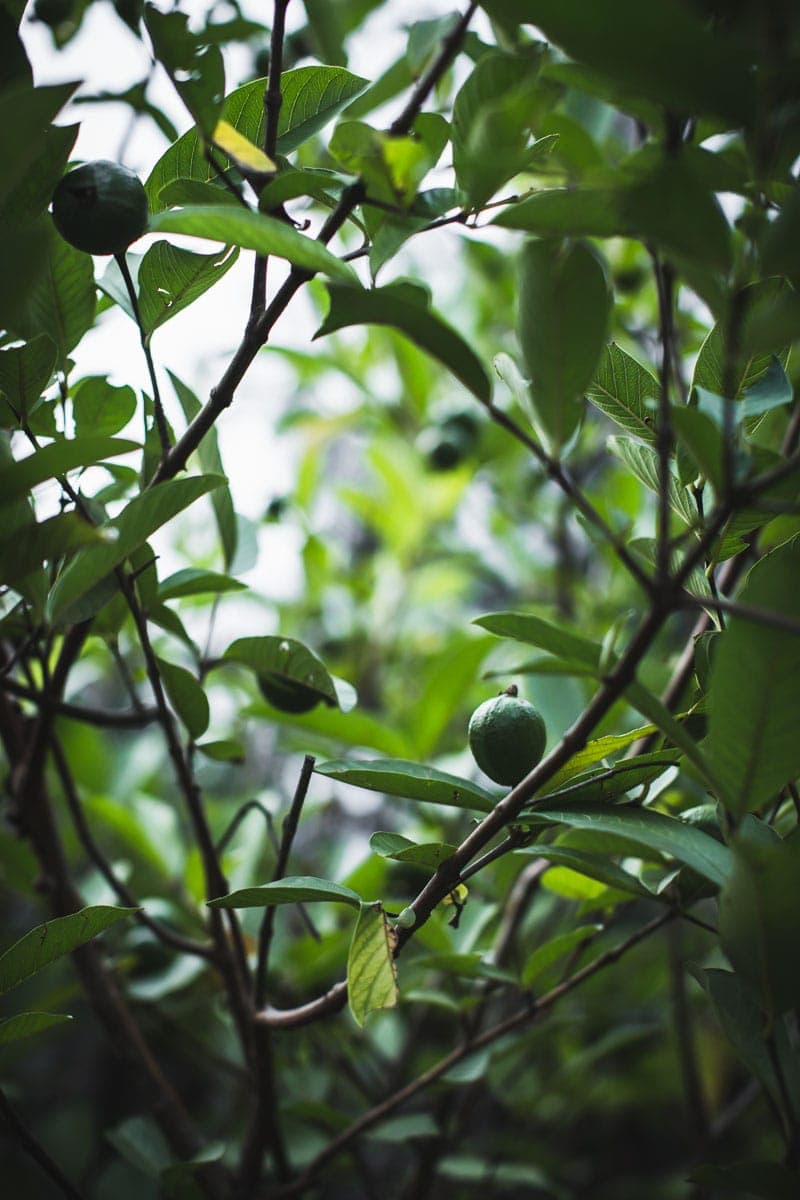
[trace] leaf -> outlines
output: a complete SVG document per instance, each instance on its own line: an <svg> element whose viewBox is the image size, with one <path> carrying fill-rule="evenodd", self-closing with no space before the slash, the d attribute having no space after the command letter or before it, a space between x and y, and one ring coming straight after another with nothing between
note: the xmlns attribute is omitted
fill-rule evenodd
<svg viewBox="0 0 800 1200"><path fill-rule="evenodd" d="M19 347L11 347L0 351L0 389L20 417L24 419L34 409L50 380L55 369L57 354L55 345L49 335L41 334Z"/></svg>
<svg viewBox="0 0 800 1200"><path fill-rule="evenodd" d="M496 805L497 797L477 784L431 767L401 760L379 760L333 760L314 767L317 773L355 786L382 793L425 802L488 812Z"/></svg>
<svg viewBox="0 0 800 1200"><path fill-rule="evenodd" d="M279 168L262 150L225 120L219 120L211 135L211 141L220 150L227 155L240 171L250 173L263 178L272 176Z"/></svg>
<svg viewBox="0 0 800 1200"><path fill-rule="evenodd" d="M71 246L58 235L49 217L45 215L30 229L41 228L44 253L44 263L33 287L10 319L10 329L30 340L41 334L49 336L56 343L59 365L64 365L70 353L93 324L96 307L96 292L92 257Z"/></svg>
<svg viewBox="0 0 800 1200"><path fill-rule="evenodd" d="M705 751L721 789L721 799L735 816L758 809L800 772L800 741L797 736L797 681L800 668L800 639L789 632L732 615L727 628L717 640L708 701L709 733ZM800 546L795 539L764 557L752 570L739 598L741 603L800 620Z"/></svg>
<svg viewBox="0 0 800 1200"><path fill-rule="evenodd" d="M554 449L562 446L574 432L582 413L582 394L592 381L606 339L610 308L610 296L604 269L594 250L584 243L568 243L555 240L526 241L520 256L518 337L531 380L531 399L538 423Z"/></svg>
<svg viewBox="0 0 800 1200"><path fill-rule="evenodd" d="M656 6L642 6L635 0L615 0L615 4L586 6L582 0L488 0L483 6L512 25L524 22L535 24L548 40L555 42L570 56L637 96L647 97L681 114L708 113L727 121L726 128L746 124L753 110L755 92L749 57L743 45L721 29L704 23L700 12L676 0L663 0Z"/></svg>
<svg viewBox="0 0 800 1200"><path fill-rule="evenodd" d="M0 503L5 503L23 496L33 488L46 481L77 468L90 466L107 458L111 458L140 449L136 442L104 436L88 436L67 440L59 440L4 468L0 480Z"/></svg>
<svg viewBox="0 0 800 1200"><path fill-rule="evenodd" d="M160 601L164 602L171 599L208 594L217 595L233 591L245 590L246 585L229 576L196 568L186 568L178 571L159 583L158 593Z"/></svg>
<svg viewBox="0 0 800 1200"><path fill-rule="evenodd" d="M319 272L348 281L358 280L354 269L331 253L323 244L296 231L291 225L266 215L226 205L194 207L157 213L150 219L149 232L172 232L220 242L253 250L262 255L272 255L286 259L295 266L313 273Z"/></svg>
<svg viewBox="0 0 800 1200"><path fill-rule="evenodd" d="M625 432L650 444L655 442L655 412L646 401L657 401L660 394L660 386L655 377L633 358L612 342L606 346L594 379L587 390L587 397L597 408L623 428Z"/></svg>
<svg viewBox="0 0 800 1200"><path fill-rule="evenodd" d="M670 767L676 765L678 755L660 751L623 760L609 768L598 767L569 779L554 789L550 780L530 808L523 811L522 816L535 813L537 803L582 804L599 802L608 803L626 797L633 789L645 789L662 775Z"/></svg>
<svg viewBox="0 0 800 1200"><path fill-rule="evenodd" d="M590 924L581 926L552 938L536 948L528 957L521 971L521 982L526 988L530 988L536 979L567 954L602 930L602 926L598 924Z"/></svg>
<svg viewBox="0 0 800 1200"><path fill-rule="evenodd" d="M208 727L210 716L208 699L202 687L193 673L181 666L169 662L161 658L157 658L159 672L170 702L188 731L193 740L201 737Z"/></svg>
<svg viewBox="0 0 800 1200"><path fill-rule="evenodd" d="M0 1046L8 1044L38 1033L55 1025L71 1021L72 1017L67 1014L57 1014L42 1012L25 1012L0 1021Z"/></svg>
<svg viewBox="0 0 800 1200"><path fill-rule="evenodd" d="M449 858L457 850L456 846L442 842L418 844L400 835L378 831L370 836L370 848L376 853L399 862L412 864L429 871L435 871L445 859Z"/></svg>
<svg viewBox="0 0 800 1200"><path fill-rule="evenodd" d="M356 1023L362 1028L369 1013L377 1009L395 1007L398 1000L397 975L392 950L393 932L380 903L361 905L348 953L347 974L348 1004Z"/></svg>
<svg viewBox="0 0 800 1200"><path fill-rule="evenodd" d="M238 259L238 249L229 247L208 255L201 255L173 245L166 241L157 241L149 247L141 261L138 274L139 305L142 322L149 340L155 330L190 305L223 277Z"/></svg>
<svg viewBox="0 0 800 1200"><path fill-rule="evenodd" d="M70 606L84 595L148 540L153 533L200 497L224 482L221 477L206 475L169 481L156 485L133 499L118 517L103 528L116 532L116 539L101 546L89 548L78 555L59 577L48 598L47 609L50 621L57 622Z"/></svg>
<svg viewBox="0 0 800 1200"><path fill-rule="evenodd" d="M553 189L540 192L507 206L492 220L490 224L551 237L578 236L611 237L626 234L622 219L618 212L618 194L611 188Z"/></svg>
<svg viewBox="0 0 800 1200"><path fill-rule="evenodd" d="M233 661L251 669L256 675L268 680L275 678L280 682L293 682L301 685L331 707L338 707L338 699L334 683L323 663L304 645L294 639L274 636L240 638L233 642L227 649L221 662Z"/></svg>
<svg viewBox="0 0 800 1200"><path fill-rule="evenodd" d="M706 337L700 349L692 378L692 388L701 387L721 397L725 394L726 357L724 324L717 322ZM772 359L771 351L751 353L745 351L736 354L729 368L732 381L733 394L729 399L739 399L762 378L769 369ZM748 287L743 294L745 306L741 334L741 343L746 346L750 336L751 321L757 320L759 311L780 297L786 286L784 280L766 279ZM778 354L779 360L784 366L788 360L788 347L783 345Z"/></svg>
<svg viewBox="0 0 800 1200"><path fill-rule="evenodd" d="M721 887L733 867L729 849L700 830L657 811L640 808L609 808L599 805L587 805L557 809L536 809L536 818L568 825L572 827L617 835L677 860L693 868L705 878Z"/></svg>
<svg viewBox="0 0 800 1200"><path fill-rule="evenodd" d="M800 972L795 951L800 937L800 840L781 841L777 836L767 839L754 834L750 821L758 828L752 818L746 818L731 846L732 869L721 892L719 900L719 928L722 947L739 975L748 979L757 987L764 1006L772 1017L794 1007L800 999Z"/></svg>
<svg viewBox="0 0 800 1200"><path fill-rule="evenodd" d="M329 284L330 310L315 338L349 326L374 324L394 327L447 368L482 402L488 403L491 397L491 384L486 368L471 348L436 312L429 308L427 292L416 284L397 283L369 290Z"/></svg>
<svg viewBox="0 0 800 1200"><path fill-rule="evenodd" d="M33 522L8 532L8 536L0 536L0 583L6 586L14 586L24 579L46 561L62 557L79 548L103 540L98 531L74 512L60 513L39 523Z"/></svg>
<svg viewBox="0 0 800 1200"><path fill-rule="evenodd" d="M212 131L223 102L225 78L222 54L218 46L205 43L201 34L196 35L188 29L188 15L177 11L162 13L153 4L147 3L144 9L144 17L157 59L164 66L187 109L203 131Z"/></svg>
<svg viewBox="0 0 800 1200"><path fill-rule="evenodd" d="M225 567L229 569L235 557L238 540L238 525L229 486L225 484L215 489L210 495L222 547ZM224 469L218 446L218 438L216 428L212 427L206 434L198 447L197 453L203 473L224 475ZM187 422L193 420L201 408L200 402L194 394L172 371L167 371Z"/></svg>
<svg viewBox="0 0 800 1200"><path fill-rule="evenodd" d="M766 1027L764 1016L757 991L747 979L726 970L694 968L692 972L706 991L720 1025L742 1061L763 1086L780 1108L780 1088L765 1037Z"/></svg>
<svg viewBox="0 0 800 1200"><path fill-rule="evenodd" d="M606 440L608 447L650 491L657 495L660 491L658 456L653 446L643 444L630 438L614 435ZM670 474L668 486L670 508L692 529L697 523L697 513L687 490Z"/></svg>
<svg viewBox="0 0 800 1200"><path fill-rule="evenodd" d="M306 876L290 876L259 887L246 888L207 902L210 907L231 908L269 907L286 904L318 902L325 901L341 903L360 908L362 901L358 893L347 887L328 880Z"/></svg>
<svg viewBox="0 0 800 1200"><path fill-rule="evenodd" d="M46 966L81 946L117 922L131 915L137 909L108 906L93 906L65 916L52 919L31 930L3 953L0 957L0 996L11 990Z"/></svg>
<svg viewBox="0 0 800 1200"><path fill-rule="evenodd" d="M564 765L548 782L548 790L555 790L574 777L593 765L626 748L642 738L650 736L657 728L653 725L648 725L627 732L623 734L607 735L591 740L567 761Z"/></svg>
<svg viewBox="0 0 800 1200"><path fill-rule="evenodd" d="M72 393L72 407L76 436L101 435L112 435L121 431L135 415L137 405L136 396L132 388L126 385L120 387L112 385L105 376L90 376L80 380Z"/></svg>
<svg viewBox="0 0 800 1200"><path fill-rule="evenodd" d="M321 129L343 108L368 86L368 81L339 67L309 66L281 73L282 102L278 127L278 153L287 155ZM157 212L165 206L159 195L165 186L179 179L191 179L207 182L215 177L216 172L206 162L196 131L191 129L169 148L155 165L146 184L150 211ZM267 80L259 79L238 88L225 99L221 116L254 145L264 145L264 94Z"/></svg>
<svg viewBox="0 0 800 1200"><path fill-rule="evenodd" d="M602 883L618 891L639 897L652 898L652 892L635 876L606 857L566 846L535 844L526 848L523 853L546 859L555 865L566 867L577 873Z"/></svg>

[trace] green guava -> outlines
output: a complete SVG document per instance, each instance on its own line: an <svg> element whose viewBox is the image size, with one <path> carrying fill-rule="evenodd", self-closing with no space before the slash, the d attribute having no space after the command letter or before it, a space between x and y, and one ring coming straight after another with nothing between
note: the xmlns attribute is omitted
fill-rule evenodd
<svg viewBox="0 0 800 1200"><path fill-rule="evenodd" d="M546 728L542 717L534 706L518 696L516 687L512 684L505 692L484 702L473 712L468 729L469 745L475 761L484 773L497 783L507 786L513 786L520 782L542 758L546 743Z"/></svg>
<svg viewBox="0 0 800 1200"><path fill-rule="evenodd" d="M72 170L61 179L53 195L52 215L57 230L65 240L78 249L96 255L120 254L145 231L148 221L148 207L145 189L136 174L120 164L104 160L95 160Z"/></svg>

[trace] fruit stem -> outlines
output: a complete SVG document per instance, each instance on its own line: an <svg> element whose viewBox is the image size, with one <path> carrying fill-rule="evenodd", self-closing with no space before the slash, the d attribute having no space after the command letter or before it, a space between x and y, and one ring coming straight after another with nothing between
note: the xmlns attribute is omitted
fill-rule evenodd
<svg viewBox="0 0 800 1200"><path fill-rule="evenodd" d="M141 344L146 360L153 393L154 412L155 424L161 448L161 460L165 460L171 448L169 431L162 403L153 360L146 334L142 321L136 290L126 259L125 253L121 252L114 256L124 281L131 303L133 314L139 331Z"/></svg>

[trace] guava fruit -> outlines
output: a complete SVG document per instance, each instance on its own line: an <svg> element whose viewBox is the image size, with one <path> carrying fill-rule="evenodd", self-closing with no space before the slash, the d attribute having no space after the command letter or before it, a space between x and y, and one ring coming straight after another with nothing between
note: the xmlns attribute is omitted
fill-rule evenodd
<svg viewBox="0 0 800 1200"><path fill-rule="evenodd" d="M519 697L515 686L511 685L507 690L483 703L473 712L468 729L468 740L474 759L483 772L498 784L513 786L520 782L542 758L546 742L546 728L543 718L533 705Z"/></svg>
<svg viewBox="0 0 800 1200"><path fill-rule="evenodd" d="M145 231L148 221L148 207L145 189L136 174L123 165L105 160L94 160L72 170L61 179L53 195L52 215L57 230L65 240L78 249L96 255L120 254Z"/></svg>

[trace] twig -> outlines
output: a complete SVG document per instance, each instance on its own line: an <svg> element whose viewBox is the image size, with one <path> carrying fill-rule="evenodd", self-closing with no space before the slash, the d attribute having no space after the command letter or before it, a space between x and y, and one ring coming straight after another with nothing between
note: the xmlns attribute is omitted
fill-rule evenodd
<svg viewBox="0 0 800 1200"><path fill-rule="evenodd" d="M77 705L54 699L47 691L42 692L9 678L0 678L0 687L18 698L27 700L33 703L39 708L48 708L63 717L100 727L127 729L141 728L157 720L159 716L155 708L143 708L127 711L111 711L98 708Z"/></svg>
<svg viewBox="0 0 800 1200"><path fill-rule="evenodd" d="M11 1105L1 1087L0 1090L0 1114L22 1148L37 1164L59 1191L70 1200L85 1200L84 1196L70 1181L31 1130L27 1127Z"/></svg>
<svg viewBox="0 0 800 1200"><path fill-rule="evenodd" d="M605 952L540 998L468 1040L440 1060L436 1064L365 1113L333 1139L308 1165L300 1177L285 1187L276 1189L272 1194L275 1200L286 1200L305 1191L326 1164L336 1157L367 1130L380 1123L396 1109L428 1087L463 1059L518 1028L534 1020L552 1008L565 996L601 970L617 961L629 950L655 932L674 917L673 912L660 915L638 930L617 946Z"/></svg>
<svg viewBox="0 0 800 1200"><path fill-rule="evenodd" d="M50 738L50 748L67 804L79 839L85 851L122 903L137 909L135 918L152 932L163 943L182 953L186 953L208 960L216 960L216 954L213 947L182 935L147 914L125 883L117 878L110 864L95 840L88 822L61 742L55 734Z"/></svg>
<svg viewBox="0 0 800 1200"><path fill-rule="evenodd" d="M693 605L707 609L714 609L771 628L800 637L800 621L792 618L783 613L727 599L719 594L714 598L696 594L685 588L683 597Z"/></svg>
<svg viewBox="0 0 800 1200"><path fill-rule="evenodd" d="M115 260L122 275L130 300L135 320L139 331L141 344L145 357L153 391L154 418L161 448L162 461L170 451L170 435L162 403L153 359L145 328L143 324L136 291L127 263L125 253L115 254Z"/></svg>
<svg viewBox="0 0 800 1200"><path fill-rule="evenodd" d="M314 756L305 755L299 778L289 811L283 824L280 846L272 877L273 882L281 879L285 873L303 805L305 801L315 763ZM255 976L255 1004L259 1009L265 1004L268 962L274 929L276 906L270 906L266 908L259 932L258 947L258 958Z"/></svg>
<svg viewBox="0 0 800 1200"><path fill-rule="evenodd" d="M660 379L656 444L659 484L656 547L657 580L660 585L668 578L670 567L670 509L669 496L672 479L670 466L673 444L671 420L670 389L672 350L674 335L673 309L674 305L674 274L670 265L660 262L655 251L650 250L657 285L661 350Z"/></svg>

